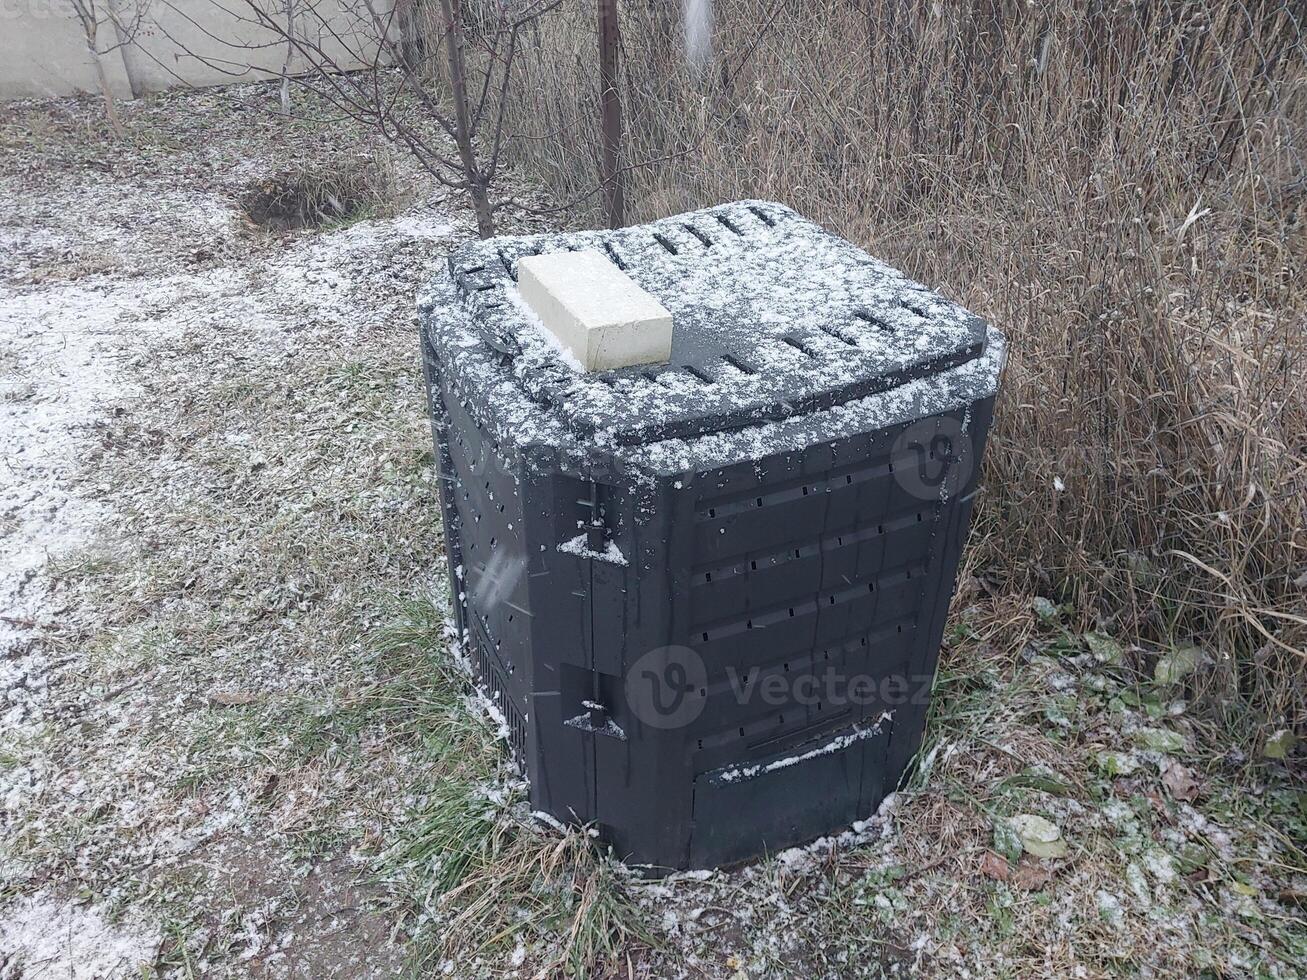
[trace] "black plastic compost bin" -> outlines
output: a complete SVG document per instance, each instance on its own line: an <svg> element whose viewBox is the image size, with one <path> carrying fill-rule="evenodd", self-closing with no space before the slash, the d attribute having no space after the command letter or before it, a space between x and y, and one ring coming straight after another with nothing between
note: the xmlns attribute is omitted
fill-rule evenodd
<svg viewBox="0 0 1307 980"><path fill-rule="evenodd" d="M420 297L421 345L435 439L454 608L462 642L530 780L531 805L563 821L589 823L628 861L664 868L708 867L768 853L835 831L875 811L916 752L1004 353L1003 335L972 314L774 202L741 202L621 230L492 239L458 249ZM565 363L516 296L516 262L522 255L597 248L673 313L671 362L586 375Z"/></svg>

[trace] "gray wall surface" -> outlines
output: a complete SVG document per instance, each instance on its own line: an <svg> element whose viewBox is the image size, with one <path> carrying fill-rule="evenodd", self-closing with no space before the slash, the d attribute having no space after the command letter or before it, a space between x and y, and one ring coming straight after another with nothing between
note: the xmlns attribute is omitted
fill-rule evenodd
<svg viewBox="0 0 1307 980"><path fill-rule="evenodd" d="M85 0L100 9L96 45L110 87L118 98L129 98L177 86L205 86L279 76L287 51L276 33L259 24L248 0ZM95 62L71 0L0 0L0 101L27 98L41 98L100 91ZM360 0L293 0L296 34L322 46L342 68L358 68L374 57L377 47L372 16ZM284 23L284 0L260 0L261 7ZM373 6L384 18L392 7L392 0L381 0ZM296 55L291 62L291 73L306 70L305 58Z"/></svg>

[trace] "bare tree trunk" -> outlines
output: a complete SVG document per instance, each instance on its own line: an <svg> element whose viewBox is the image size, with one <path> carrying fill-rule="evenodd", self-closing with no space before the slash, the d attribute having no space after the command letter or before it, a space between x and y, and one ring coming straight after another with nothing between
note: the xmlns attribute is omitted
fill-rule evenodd
<svg viewBox="0 0 1307 980"><path fill-rule="evenodd" d="M97 77L104 103L106 115L112 130L116 137L121 138L126 134L118 113L114 96L100 55L92 45L90 52L96 68Z"/></svg>
<svg viewBox="0 0 1307 980"><path fill-rule="evenodd" d="M488 188L485 180L479 176L472 182L469 189L477 219L479 237L483 239L493 237L496 230L493 215L493 211L489 198Z"/></svg>
<svg viewBox="0 0 1307 980"><path fill-rule="evenodd" d="M121 138L126 134L117 110L115 98L98 47L98 13L93 0L72 0L72 5L84 32L88 51L96 71L96 75L102 96L108 121L115 136Z"/></svg>
<svg viewBox="0 0 1307 980"><path fill-rule="evenodd" d="M483 238L494 236L495 228L486 179L477 166L475 150L473 145L463 45L464 41L459 0L440 0L447 27L447 47L451 90L455 106L455 135L459 157L477 218L479 236Z"/></svg>
<svg viewBox="0 0 1307 980"><path fill-rule="evenodd" d="M287 39L286 52L281 73L280 95L281 111L283 115L289 117L291 113L290 88L290 71L294 50L294 36L295 0L284 0L284 6L286 17L286 29Z"/></svg>
<svg viewBox="0 0 1307 980"><path fill-rule="evenodd" d="M599 0L600 87L602 111L602 144L601 179L605 208L610 229L624 225L624 180L620 165L620 150L622 127L621 101L618 86L618 56L620 42L617 5L616 0Z"/></svg>

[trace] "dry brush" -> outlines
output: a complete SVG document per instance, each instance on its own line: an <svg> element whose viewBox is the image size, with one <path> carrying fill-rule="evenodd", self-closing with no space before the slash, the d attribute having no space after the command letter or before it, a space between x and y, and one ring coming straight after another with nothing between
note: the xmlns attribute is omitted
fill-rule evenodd
<svg viewBox="0 0 1307 980"><path fill-rule="evenodd" d="M1199 642L1215 661L1200 695L1230 727L1264 732L1307 722L1307 283L1307 7L1284 0L1092 2L988 0L956 5L909 0L718 0L710 50L685 61L677 5L629 0L622 7L628 222L751 195L785 201L990 317L1008 332L1012 349L968 567L996 592L1038 593L1072 604L1084 621L1153 643ZM593 3L571 0L531 28L510 94L508 153L566 201L594 187L600 154Z"/></svg>

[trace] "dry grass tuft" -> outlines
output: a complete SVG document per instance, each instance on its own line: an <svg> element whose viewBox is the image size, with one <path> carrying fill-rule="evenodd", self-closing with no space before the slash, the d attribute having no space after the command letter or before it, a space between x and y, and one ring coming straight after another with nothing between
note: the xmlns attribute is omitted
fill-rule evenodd
<svg viewBox="0 0 1307 980"><path fill-rule="evenodd" d="M421 781L425 804L384 852L384 878L399 883L412 896L414 968L424 973L472 959L506 959L529 965L532 975L608 976L628 957L643 955L655 942L627 890L631 874L600 852L584 828L550 830L530 815L524 785L504 757L504 746L481 709L469 705L470 678L450 661L441 610L428 598L402 604L371 642L399 681L370 698L369 709L385 711L389 728L418 740L429 774Z"/></svg>
<svg viewBox="0 0 1307 980"><path fill-rule="evenodd" d="M370 152L333 156L293 165L284 171L260 179L241 195L239 203L249 220L258 226L275 231L299 229L329 229L355 220L387 214L402 209L406 196L398 185L393 158L385 148L375 148Z"/></svg>
<svg viewBox="0 0 1307 980"><path fill-rule="evenodd" d="M1307 540L1307 222L1307 84L1307 13L1288 2L1153 3L989 2L972 5L826 0L803 4L718 0L712 68L696 78L679 54L675 5L624 5L629 221L748 196L782 199L984 314L1008 331L1012 350L969 561L995 591L1041 594L1072 606L1080 624L1169 645L1197 638L1215 662L1195 692L1228 730L1248 733L1307 723L1304 592ZM516 158L564 201L594 188L598 147L592 6L569 0L522 57L511 120Z"/></svg>
<svg viewBox="0 0 1307 980"><path fill-rule="evenodd" d="M544 937L552 939L535 975L589 976L596 968L599 975L610 975L624 959L652 942L642 919L625 894L626 872L595 856L593 845L584 832L572 831L545 838L527 830L514 836L496 857L468 875L459 887L446 893L443 900L459 909L446 923L447 955L470 951L479 955L513 949L514 940L538 947Z"/></svg>

